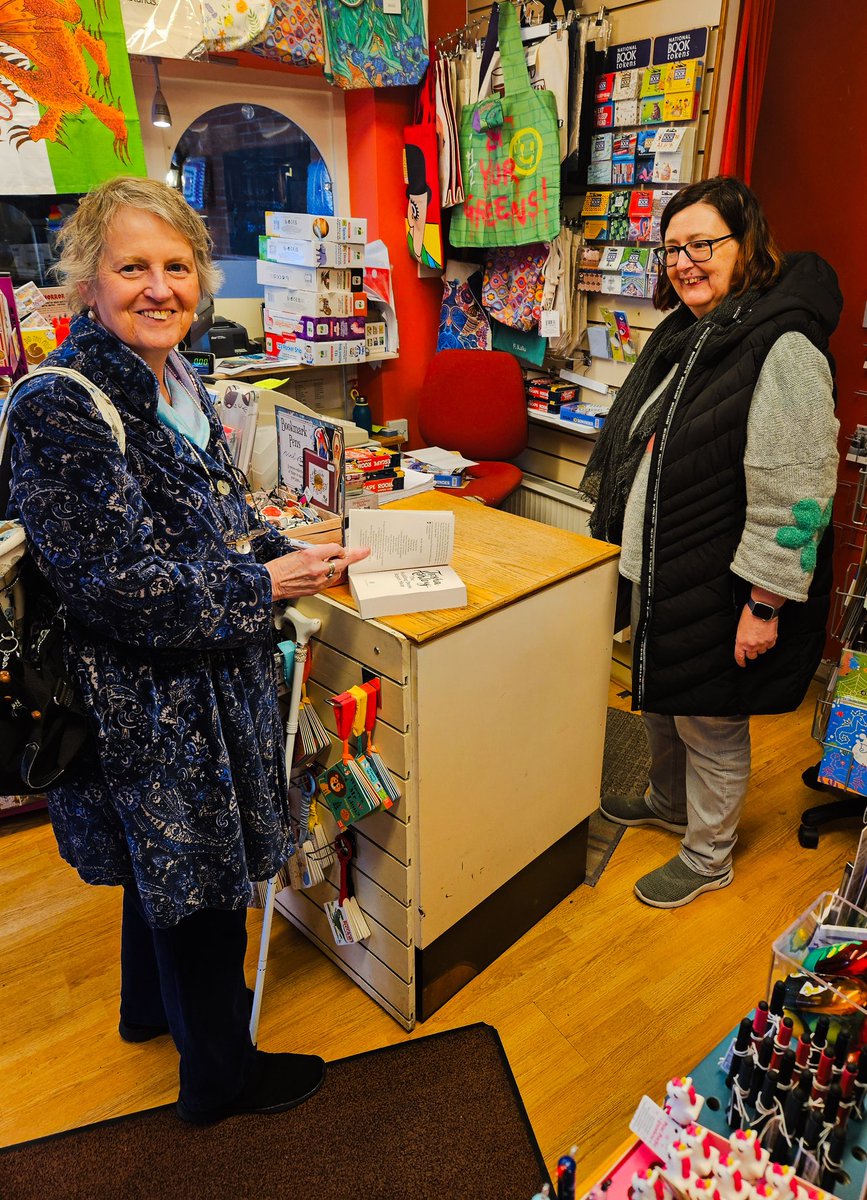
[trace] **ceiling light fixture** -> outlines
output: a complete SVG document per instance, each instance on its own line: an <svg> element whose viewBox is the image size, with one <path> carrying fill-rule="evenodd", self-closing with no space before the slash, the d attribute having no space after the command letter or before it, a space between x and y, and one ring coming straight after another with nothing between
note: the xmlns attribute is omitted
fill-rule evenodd
<svg viewBox="0 0 867 1200"><path fill-rule="evenodd" d="M161 89L158 65L158 59L153 59L153 65L155 84L155 92L152 104L151 120L154 126L160 128L170 128L172 124L170 110Z"/></svg>

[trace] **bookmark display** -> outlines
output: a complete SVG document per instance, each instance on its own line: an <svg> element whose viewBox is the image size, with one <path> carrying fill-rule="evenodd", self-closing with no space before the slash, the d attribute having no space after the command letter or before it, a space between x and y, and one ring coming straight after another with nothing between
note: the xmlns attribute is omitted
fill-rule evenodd
<svg viewBox="0 0 867 1200"><path fill-rule="evenodd" d="M303 655L292 640L285 640L278 643L278 650L282 656L284 682L290 689L297 662L302 665L302 679L295 731L290 731L287 724L287 746L291 732L293 736L291 758L287 753L287 769L307 765L330 749L331 739L307 694L307 684L312 666L312 654L308 647L301 647ZM299 737L294 737L296 730Z"/></svg>
<svg viewBox="0 0 867 1200"><path fill-rule="evenodd" d="M361 766L355 761L349 746L356 709L356 698L345 691L332 699L338 736L343 744L342 762L325 769L319 777L318 784L324 802L328 807L341 832L381 806L380 798Z"/></svg>
<svg viewBox="0 0 867 1200"><path fill-rule="evenodd" d="M302 796L299 843L300 847L299 861L300 871L300 880L294 887L307 888L323 882L326 877L326 872L334 862L334 851L319 817L315 798L317 786L316 778L313 772L308 770L303 773L298 781Z"/></svg>
<svg viewBox="0 0 867 1200"><path fill-rule="evenodd" d="M374 732L378 712L381 707L381 682L377 677L362 685L362 690L368 694L368 698L365 721L366 741L366 754L389 798L385 806L390 808L392 804L401 798L400 788L382 758L374 742Z"/></svg>
<svg viewBox="0 0 867 1200"><path fill-rule="evenodd" d="M327 901L324 906L335 942L339 946L360 943L371 936L371 931L363 912L351 892L350 879L350 868L353 855L353 843L350 835L344 833L337 836L335 840L335 848L340 864L340 884L338 901Z"/></svg>
<svg viewBox="0 0 867 1200"><path fill-rule="evenodd" d="M381 779L365 748L367 716L370 698L369 693L362 687L357 685L348 690L356 702L356 711L353 723L353 734L356 739L356 760L379 799L380 805L388 810L393 806L393 800L384 787Z"/></svg>

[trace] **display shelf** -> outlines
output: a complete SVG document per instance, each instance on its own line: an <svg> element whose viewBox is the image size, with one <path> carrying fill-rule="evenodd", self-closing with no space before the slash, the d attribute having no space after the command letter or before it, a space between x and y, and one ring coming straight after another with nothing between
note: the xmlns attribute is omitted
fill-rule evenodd
<svg viewBox="0 0 867 1200"><path fill-rule="evenodd" d="M328 363L306 364L282 362L276 359L271 364L258 368L250 368L239 372L221 371L218 364L213 373L203 378L210 379L250 379L275 377L301 371L308 371L338 367L351 367L395 359L399 357L398 351L386 351L368 356L359 363Z"/></svg>
<svg viewBox="0 0 867 1200"><path fill-rule="evenodd" d="M594 441L600 432L575 422L562 421L558 416L537 411L528 411L528 420L532 423L551 425L567 433L580 436Z"/></svg>

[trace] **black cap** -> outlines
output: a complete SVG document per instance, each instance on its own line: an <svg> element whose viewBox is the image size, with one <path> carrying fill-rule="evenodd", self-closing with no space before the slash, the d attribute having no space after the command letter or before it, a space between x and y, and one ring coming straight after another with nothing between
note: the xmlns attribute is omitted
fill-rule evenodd
<svg viewBox="0 0 867 1200"><path fill-rule="evenodd" d="M848 1056L849 1046L849 1035L842 1031L837 1036L834 1044L835 1060L835 1065L842 1069Z"/></svg>
<svg viewBox="0 0 867 1200"><path fill-rule="evenodd" d="M769 1008L770 1013L776 1016L782 1015L784 1008L784 999L786 983L785 979L778 979L774 984L770 1001Z"/></svg>
<svg viewBox="0 0 867 1200"><path fill-rule="evenodd" d="M787 1087L791 1084L796 1063L796 1055L794 1050L788 1046L781 1057L779 1069L779 1084L783 1087Z"/></svg>
<svg viewBox="0 0 867 1200"><path fill-rule="evenodd" d="M765 1077L761 1090L760 1103L765 1110L769 1109L772 1105L776 1092L779 1075L776 1070L770 1070Z"/></svg>
<svg viewBox="0 0 867 1200"><path fill-rule="evenodd" d="M814 1046L823 1047L826 1042L830 1021L827 1015L823 1014L818 1017L813 1031L812 1040Z"/></svg>
<svg viewBox="0 0 867 1200"><path fill-rule="evenodd" d="M784 1106L784 1116L786 1127L791 1137L795 1136L800 1126L801 1118L804 1110L805 1098L804 1093L797 1089L791 1089L787 1095Z"/></svg>
<svg viewBox="0 0 867 1200"><path fill-rule="evenodd" d="M773 1038L766 1037L761 1040L758 1049L757 1057L759 1066L766 1069L770 1063L773 1053Z"/></svg>
<svg viewBox="0 0 867 1200"><path fill-rule="evenodd" d="M841 1090L839 1084L833 1082L829 1087L826 1095L823 1113L823 1119L825 1124L832 1124L836 1122L841 1098Z"/></svg>

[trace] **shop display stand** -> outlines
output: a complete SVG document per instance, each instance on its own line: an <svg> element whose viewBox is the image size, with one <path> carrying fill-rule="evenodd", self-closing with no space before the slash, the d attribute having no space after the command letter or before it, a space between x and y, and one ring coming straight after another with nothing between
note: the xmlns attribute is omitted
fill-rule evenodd
<svg viewBox="0 0 867 1200"><path fill-rule="evenodd" d="M836 590L832 626L833 635L840 643L841 651L867 652L867 466L862 466L855 483L842 482L842 489L854 489L848 519L839 526L846 537L845 546L859 554L859 562L852 564L844 588ZM835 800L803 811L798 834L799 845L814 850L818 845L820 826L835 820L864 817L867 799L862 792L850 786L856 762L853 751L838 751L839 756L845 766L835 787L819 781L819 764L807 769L801 777L805 785L815 790L829 793L844 792ZM811 734L824 748L828 748L827 730L838 680L838 670L833 670L822 697L817 701Z"/></svg>

